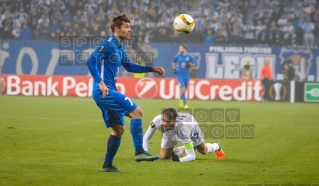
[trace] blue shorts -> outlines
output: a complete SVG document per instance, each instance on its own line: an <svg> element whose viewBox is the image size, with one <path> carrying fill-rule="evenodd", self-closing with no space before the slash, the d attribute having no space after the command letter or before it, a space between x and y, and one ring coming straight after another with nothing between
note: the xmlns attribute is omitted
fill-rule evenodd
<svg viewBox="0 0 319 186"><path fill-rule="evenodd" d="M189 77L177 76L177 78L180 88L187 88L188 87Z"/></svg>
<svg viewBox="0 0 319 186"><path fill-rule="evenodd" d="M114 90L109 90L109 94L104 98L103 99L101 94L101 96L94 96L94 99L98 107L101 109L104 122L107 128L108 128L114 125L124 125L124 117L137 108L138 106L136 103L129 98L122 94Z"/></svg>

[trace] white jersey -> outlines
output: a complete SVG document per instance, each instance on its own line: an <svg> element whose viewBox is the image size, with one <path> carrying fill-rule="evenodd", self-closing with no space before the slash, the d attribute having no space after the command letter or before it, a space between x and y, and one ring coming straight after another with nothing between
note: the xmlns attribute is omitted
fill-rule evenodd
<svg viewBox="0 0 319 186"><path fill-rule="evenodd" d="M162 142L161 147L164 148L168 148L173 147L179 142L184 143L182 144L187 144L192 141L195 147L204 141L204 137L196 120L191 114L187 113L178 113L177 120L177 122L174 128L174 129L168 131L164 131L163 124L162 115L159 115L154 118L144 136L143 140L143 144L144 150L148 151L148 142L155 132L157 130L163 133L162 138Z"/></svg>

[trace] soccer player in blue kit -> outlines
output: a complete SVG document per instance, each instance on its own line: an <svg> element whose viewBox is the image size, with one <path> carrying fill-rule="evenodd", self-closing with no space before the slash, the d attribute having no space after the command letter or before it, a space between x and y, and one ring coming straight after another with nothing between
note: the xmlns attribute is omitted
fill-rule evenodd
<svg viewBox="0 0 319 186"><path fill-rule="evenodd" d="M140 66L132 63L127 55L121 42L125 39L129 39L131 30L129 17L125 14L121 14L114 16L111 20L111 29L113 34L103 40L101 44L91 55L87 62L88 68L94 79L93 91L92 96L97 105L101 110L105 125L112 130L107 143L107 150L102 168L102 172L121 172L113 164L113 160L117 152L121 142L121 138L124 132L124 116L131 118L130 127L130 131L132 136L135 149L135 161L152 161L157 160L160 156L153 156L146 152L143 147L142 109L134 102L123 94L118 92L116 88L116 83L119 73L119 69L122 65L127 71L138 73L151 72L155 72L161 75L165 74L165 70L161 67L151 66Z"/></svg>
<svg viewBox="0 0 319 186"><path fill-rule="evenodd" d="M176 56L175 54L174 60L172 64L172 69L173 67L174 74L176 74L177 78L180 88L181 96L179 102L179 107L183 107L186 109L190 108L189 107L187 104L186 96L186 92L190 77L190 68L195 66L196 64L194 57L191 54L187 53L187 46L185 45L180 45L179 48L179 52Z"/></svg>

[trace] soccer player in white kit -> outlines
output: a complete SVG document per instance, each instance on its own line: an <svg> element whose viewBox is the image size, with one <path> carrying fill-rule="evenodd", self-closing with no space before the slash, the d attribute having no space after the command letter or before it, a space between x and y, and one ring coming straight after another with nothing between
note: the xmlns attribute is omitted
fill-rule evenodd
<svg viewBox="0 0 319 186"><path fill-rule="evenodd" d="M145 151L148 151L148 143L151 138L157 129L162 133L163 133L161 142L160 159L168 159L172 158L173 161L186 162L192 161L196 158L194 149L197 149L201 154L205 155L210 153L215 152L217 159L225 159L225 154L222 149L219 143L205 143L204 136L195 118L191 114L187 113L177 113L176 109L172 108L168 108L163 111L161 115L156 116L151 123L143 138L143 147ZM179 147L175 147L179 141L185 145ZM183 155L181 154L185 153L184 157L180 158L177 156Z"/></svg>

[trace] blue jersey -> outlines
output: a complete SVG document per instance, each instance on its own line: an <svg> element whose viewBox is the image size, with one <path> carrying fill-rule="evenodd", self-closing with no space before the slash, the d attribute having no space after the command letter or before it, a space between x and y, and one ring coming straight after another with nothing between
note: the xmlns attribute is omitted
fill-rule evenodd
<svg viewBox="0 0 319 186"><path fill-rule="evenodd" d="M88 61L88 65L90 72L93 77L95 82L94 83L96 84L102 81L104 81L105 85L110 89L112 89L116 90L116 88L115 84L119 74L119 69L122 65L124 60L123 59L124 56L126 56L124 49L113 34L112 34L107 38L103 40L100 46L96 49L94 51L91 55ZM127 60L126 58L127 62L131 62L128 58Z"/></svg>
<svg viewBox="0 0 319 186"><path fill-rule="evenodd" d="M184 55L180 53L176 55L175 54L174 61L172 62L176 63L177 66L176 67L178 74L177 72L177 76L185 77L189 77L190 76L190 72L189 68L186 67L186 63L194 64L196 63L192 55L188 53L187 53Z"/></svg>
<svg viewBox="0 0 319 186"><path fill-rule="evenodd" d="M98 83L103 81L107 87L111 90L116 90L116 81L119 75L119 69L122 65L128 72L150 72L152 68L150 67L144 67L133 64L126 53L122 45L112 33L111 35L102 41L100 47L94 50L87 62L88 67L90 72L94 79L93 96L98 94L102 91L99 88Z"/></svg>

